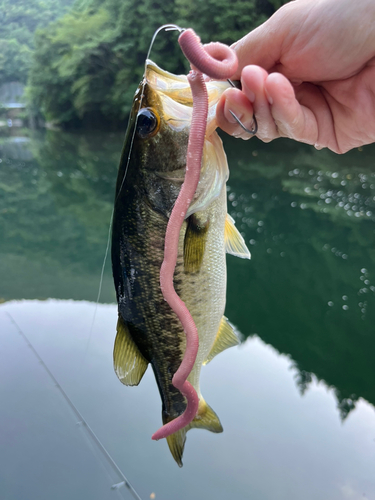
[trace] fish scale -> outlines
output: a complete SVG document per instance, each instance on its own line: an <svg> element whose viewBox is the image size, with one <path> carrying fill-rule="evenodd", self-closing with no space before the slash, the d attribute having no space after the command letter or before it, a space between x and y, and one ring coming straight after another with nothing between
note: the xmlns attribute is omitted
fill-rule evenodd
<svg viewBox="0 0 375 500"><path fill-rule="evenodd" d="M112 267L119 308L119 318L114 351L114 366L119 379L126 385L138 385L148 365L152 365L162 402L162 416L164 425L179 416L186 410L186 399L171 382L185 354L186 337L179 319L164 299L160 287L160 270L164 257L165 234L170 214L182 185L185 168L192 109L192 99L186 76L178 76L167 73L148 60L145 79L141 83L135 96L121 158L117 182L112 237ZM200 428L222 433L222 426L216 414L205 402L202 396L199 383L201 367L221 351L238 343L236 335L224 316L226 288L226 251L248 259L249 253L244 242L227 213L226 197L227 163L221 140L215 132L215 106L222 93L229 85L224 82L208 82L209 113L200 180L179 235L178 254L174 275L174 287L180 298L184 301L196 324L199 338L198 354L188 380L197 392L199 399L198 414L189 425L166 438L173 457L180 466L187 432L190 428Z"/></svg>

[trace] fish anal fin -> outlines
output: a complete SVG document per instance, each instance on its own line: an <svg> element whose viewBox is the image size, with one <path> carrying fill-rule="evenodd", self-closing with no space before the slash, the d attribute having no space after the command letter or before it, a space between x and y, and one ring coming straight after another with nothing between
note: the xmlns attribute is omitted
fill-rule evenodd
<svg viewBox="0 0 375 500"><path fill-rule="evenodd" d="M205 248L209 223L208 219L204 220L203 221L199 213L196 213L187 218L187 227L184 242L184 271L187 273L191 273L198 272L202 264Z"/></svg>
<svg viewBox="0 0 375 500"><path fill-rule="evenodd" d="M217 415L201 396L200 397L198 411L196 416L193 420L189 425L189 429L196 428L205 429L215 433L219 433L223 432L223 428Z"/></svg>
<svg viewBox="0 0 375 500"><path fill-rule="evenodd" d="M239 340L235 332L233 326L229 322L225 316L223 316L218 331L211 349L207 357L203 363L204 366L208 363L218 354L229 348L239 344Z"/></svg>
<svg viewBox="0 0 375 500"><path fill-rule="evenodd" d="M251 255L242 236L239 232L235 225L234 221L231 216L227 213L225 224L225 248L227 253L238 257L246 259L250 259Z"/></svg>
<svg viewBox="0 0 375 500"><path fill-rule="evenodd" d="M177 432L167 436L167 442L171 453L180 468L183 466L182 459L186 438L186 434L191 428L205 429L215 433L220 433L224 431L217 415L201 396L199 403L198 411L196 416L190 424Z"/></svg>
<svg viewBox="0 0 375 500"><path fill-rule="evenodd" d="M114 360L114 368L117 376L124 385L130 386L134 386L139 384L149 364L139 350L131 336L127 326L119 315L117 326L117 333L114 346L113 358Z"/></svg>

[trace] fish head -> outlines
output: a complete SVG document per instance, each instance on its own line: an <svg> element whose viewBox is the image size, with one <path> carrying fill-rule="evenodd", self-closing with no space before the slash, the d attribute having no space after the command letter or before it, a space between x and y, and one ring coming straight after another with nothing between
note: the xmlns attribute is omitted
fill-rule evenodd
<svg viewBox="0 0 375 500"><path fill-rule="evenodd" d="M120 197L124 181L140 191L154 210L168 218L181 188L185 174L188 142L192 117L193 101L190 87L186 75L175 75L161 69L148 59L144 77L135 93L126 137L120 165L116 198ZM215 116L217 103L224 90L229 87L226 82L207 82L209 107L200 181L186 217L198 210L204 209L214 197L219 195L228 177L228 172L225 154L220 140L215 132L217 126Z"/></svg>

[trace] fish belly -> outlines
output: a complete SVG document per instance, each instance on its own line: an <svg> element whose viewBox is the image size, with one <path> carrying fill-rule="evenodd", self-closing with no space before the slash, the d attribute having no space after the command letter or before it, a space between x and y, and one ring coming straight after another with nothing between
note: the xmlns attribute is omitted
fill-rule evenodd
<svg viewBox="0 0 375 500"><path fill-rule="evenodd" d="M226 297L226 262L224 238L226 211L226 189L225 184L220 194L205 211L209 222L209 225L202 264L198 272L186 274L183 283L180 294L181 298L185 303L195 322L199 337L199 347L197 357L193 369L188 378L200 397L200 389L199 380L201 368L209 353L213 344L224 313ZM179 254L183 253L183 246L184 234L180 234ZM175 279L179 277L178 267L176 269Z"/></svg>

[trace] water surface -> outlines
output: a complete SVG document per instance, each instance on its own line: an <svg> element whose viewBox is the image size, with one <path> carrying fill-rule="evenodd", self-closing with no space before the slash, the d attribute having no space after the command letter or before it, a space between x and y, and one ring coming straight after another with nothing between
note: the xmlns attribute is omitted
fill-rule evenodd
<svg viewBox="0 0 375 500"><path fill-rule="evenodd" d="M375 370L373 361L375 349L375 191L374 146L340 156L283 140L272 143L225 141L231 173L228 185L228 207L253 254L250 262L228 256L228 287L226 316L239 328L245 344L220 355L203 372L202 393L221 418L225 431L221 436L201 431L189 432L182 471L175 465L164 442L152 443L149 436L160 426L161 405L151 370L137 389L121 386L112 370L111 350L115 333L116 307L109 262L105 270L102 294L86 356L85 352L97 296L100 272L107 241L122 134L79 135L50 132L45 136L0 141L0 300L0 368L2 376L0 418L0 498L12 500L16 498L131 498L127 491L109 489L118 480L79 427L71 411L13 325L12 317L31 341L123 471L145 499L154 492L156 499L250 498L255 500L282 499L375 499Z"/></svg>

